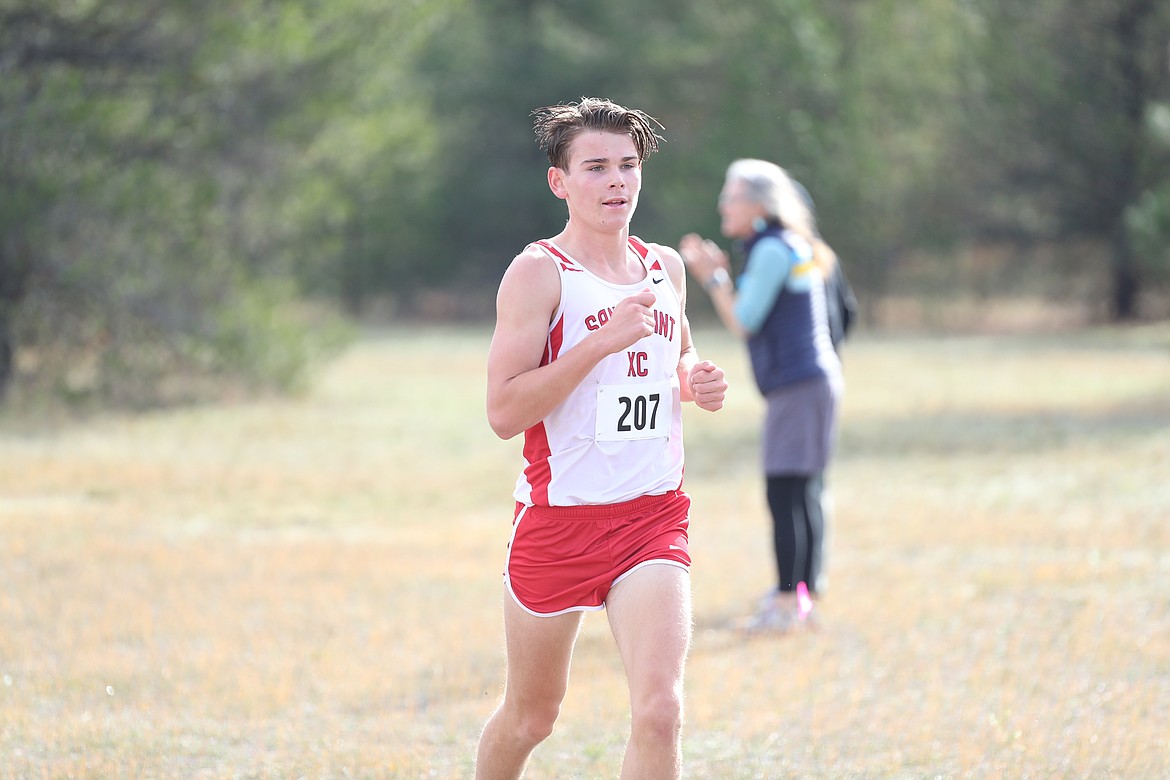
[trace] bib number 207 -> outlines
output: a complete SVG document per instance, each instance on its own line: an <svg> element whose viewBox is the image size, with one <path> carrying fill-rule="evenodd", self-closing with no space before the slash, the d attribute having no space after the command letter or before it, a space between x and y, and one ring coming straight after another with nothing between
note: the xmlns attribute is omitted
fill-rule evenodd
<svg viewBox="0 0 1170 780"><path fill-rule="evenodd" d="M619 433L627 433L633 431L642 431L655 426L660 400L660 393L654 393L647 396L619 396L617 400L623 409L617 423L617 429Z"/></svg>
<svg viewBox="0 0 1170 780"><path fill-rule="evenodd" d="M669 437L671 423L670 404L673 392L670 381L632 385L603 385L598 388L596 439L602 441L618 441Z"/></svg>

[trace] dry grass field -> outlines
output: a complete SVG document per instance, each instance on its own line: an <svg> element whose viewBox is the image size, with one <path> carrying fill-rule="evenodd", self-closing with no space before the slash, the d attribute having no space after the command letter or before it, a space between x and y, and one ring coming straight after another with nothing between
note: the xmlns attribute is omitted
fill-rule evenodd
<svg viewBox="0 0 1170 780"><path fill-rule="evenodd" d="M520 444L495 440L482 415L486 329L405 329L370 334L336 361L304 397L47 425L9 417L0 422L0 778L468 778L478 730L497 700L502 673L501 574ZM735 385L727 409L716 415L686 410L697 632L688 675L686 761L691 778L1157 778L1170 776L1170 325L1026 336L862 336L846 350L848 389L840 454L830 476L835 505L828 591L817 633L745 640L726 629L768 585L772 576L756 441L760 408L740 346L714 330L697 334L704 353L726 366ZM532 758L528 778L615 778L628 723L623 680L603 615L586 619L559 730Z"/></svg>

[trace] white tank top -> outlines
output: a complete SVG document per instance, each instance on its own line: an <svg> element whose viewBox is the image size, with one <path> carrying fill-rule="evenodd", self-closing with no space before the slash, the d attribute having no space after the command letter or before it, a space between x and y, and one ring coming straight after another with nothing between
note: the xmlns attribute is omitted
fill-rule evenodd
<svg viewBox="0 0 1170 780"><path fill-rule="evenodd" d="M683 464L680 387L677 372L681 349L681 297L659 260L642 241L630 236L629 248L647 269L647 278L635 284L615 284L597 277L550 241L534 242L556 264L561 280L560 304L552 320L541 365L550 363L584 339L590 333L605 325L614 307L623 299L649 288L655 295L655 332L621 351L605 357L549 416L524 432L524 466L513 496L525 505L564 506L617 503L642 496L662 494L681 487Z"/></svg>

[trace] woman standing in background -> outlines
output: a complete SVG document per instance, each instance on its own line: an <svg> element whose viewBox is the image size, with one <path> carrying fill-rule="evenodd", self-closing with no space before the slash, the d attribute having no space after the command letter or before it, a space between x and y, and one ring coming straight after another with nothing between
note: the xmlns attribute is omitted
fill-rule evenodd
<svg viewBox="0 0 1170 780"><path fill-rule="evenodd" d="M832 278L837 261L834 251L820 238L807 197L781 167L766 161L743 158L730 164L718 203L723 236L743 241L748 262L737 282L730 277L728 257L714 242L691 233L682 239L679 251L691 272L709 294L720 319L731 332L747 340L754 378L767 403L762 445L767 500L772 518L778 583L743 627L753 631L788 631L806 625L813 608L812 598L820 588L824 519L822 500L825 472L836 440L838 404L845 389L840 362L831 340L826 304L826 280Z"/></svg>

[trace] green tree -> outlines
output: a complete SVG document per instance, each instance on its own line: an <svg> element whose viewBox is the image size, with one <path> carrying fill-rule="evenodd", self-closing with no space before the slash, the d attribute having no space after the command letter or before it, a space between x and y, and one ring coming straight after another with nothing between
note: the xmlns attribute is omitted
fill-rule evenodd
<svg viewBox="0 0 1170 780"><path fill-rule="evenodd" d="M431 280L443 279L449 286L483 290L494 286L507 262L528 242L564 219L563 209L551 198L540 174L543 158L533 141L529 112L537 106L567 99L574 88L561 52L543 37L543 19L550 6L525 0L493 0L489 2L465 4L442 32L430 40L420 64L420 77L433 98L435 115L443 118L436 131L442 154L432 170L440 206L428 266Z"/></svg>
<svg viewBox="0 0 1170 780"><path fill-rule="evenodd" d="M1170 187L1170 145L1160 120L1170 100L1170 77L1166 41L1170 36L1170 6L1155 0L1092 1L1046 0L1025 4L999 0L975 1L982 27L974 44L976 77L969 80L965 99L970 120L963 134L964 171L971 184L970 224L975 235L1027 242L1083 239L1107 246L1112 287L1109 295L1113 317L1124 320L1136 316L1141 289L1151 275L1165 276L1165 255L1156 249L1168 239L1166 193Z"/></svg>
<svg viewBox="0 0 1170 780"><path fill-rule="evenodd" d="M7 384L18 349L35 358L26 363L24 380L45 390L141 403L198 394L215 377L284 385L296 380L314 347L285 306L296 293L285 270L295 231L280 219L282 183L300 141L283 123L299 102L299 81L326 65L329 53L314 51L307 4L221 3L198 9L179 2L154 4L8 0L0 5L0 158L5 174L0 187L0 344L0 383Z"/></svg>
<svg viewBox="0 0 1170 780"><path fill-rule="evenodd" d="M591 94L644 108L664 122L667 145L646 169L647 187L633 229L649 238L670 243L689 230L716 233L715 197L728 162L739 156L765 157L784 165L814 193L826 235L868 289L879 288L891 258L922 241L954 240L958 232L940 227L938 192L946 192L941 154L955 114L938 107L954 104L961 84L955 74L961 59L960 14L949 1L933 0L910 7L892 0L816 2L812 0L755 0L738 4L637 2L543 3L496 0L464 6L456 23L443 30L430 47L422 72L433 94L445 154L438 187L447 220L438 255L466 260L478 283L494 280L523 242L556 229L564 209L550 197L538 171L543 162L532 144L527 113L532 107ZM930 210L904 208L907 202Z"/></svg>
<svg viewBox="0 0 1170 780"><path fill-rule="evenodd" d="M371 298L389 295L407 297L420 285L448 278L457 263L436 260L445 228L443 216L446 209L436 176L446 152L441 145L440 123L433 105L437 98L417 73L427 42L449 28L465 2L454 0L388 4L363 0L326 5L326 17L318 26L328 30L334 55L317 80L301 92L302 105L295 116L304 136L303 152L287 185L285 217L300 227L295 263L299 277L312 294L339 298L352 313L360 313Z"/></svg>

